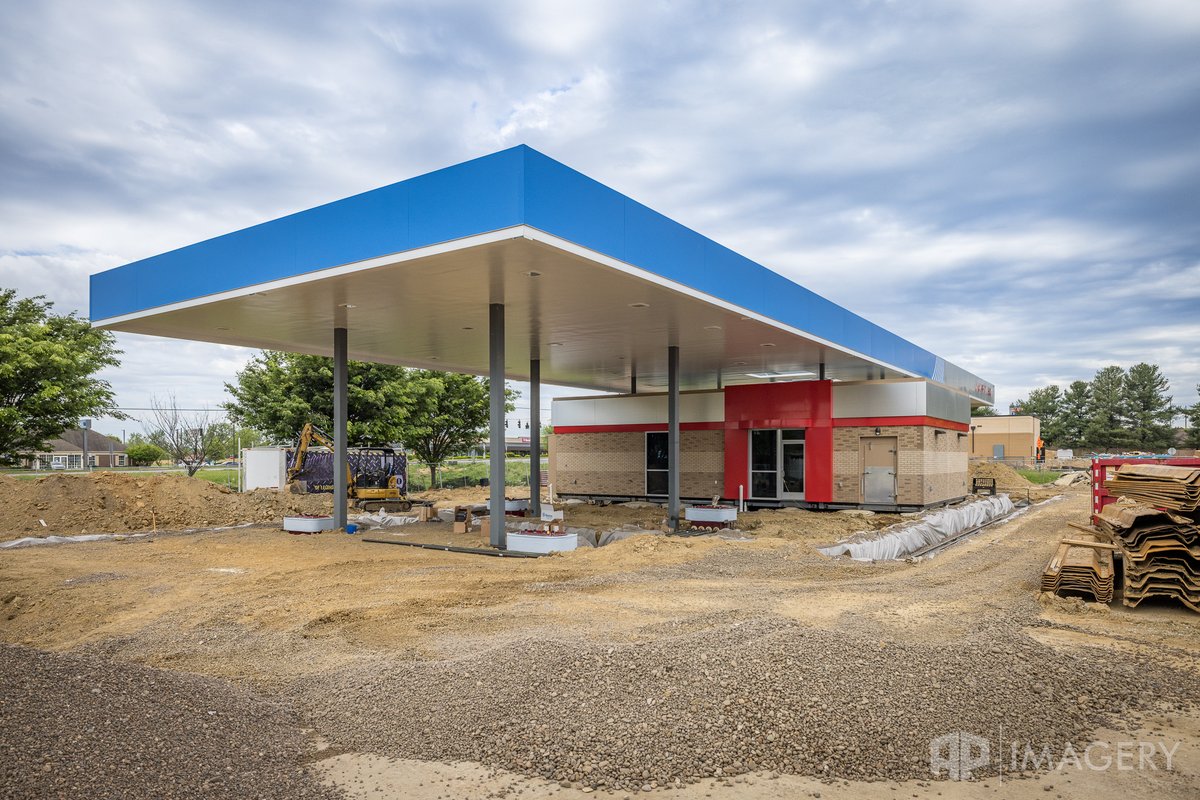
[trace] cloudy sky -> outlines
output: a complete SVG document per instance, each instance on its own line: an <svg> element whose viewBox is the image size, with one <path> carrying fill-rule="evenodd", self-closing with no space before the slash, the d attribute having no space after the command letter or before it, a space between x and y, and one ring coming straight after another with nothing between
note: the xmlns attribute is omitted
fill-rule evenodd
<svg viewBox="0 0 1200 800"><path fill-rule="evenodd" d="M86 311L89 273L525 142L993 381L1002 408L1035 386L1087 377L1108 363L1157 362L1169 378L1177 401L1194 402L1200 367L1200 3L1191 0L757 3L585 2L128 2L10 3L0 26L0 285L49 296L60 310ZM189 405L217 405L224 383L251 351L119 334L124 366L108 375L123 405L140 406L168 388Z"/></svg>

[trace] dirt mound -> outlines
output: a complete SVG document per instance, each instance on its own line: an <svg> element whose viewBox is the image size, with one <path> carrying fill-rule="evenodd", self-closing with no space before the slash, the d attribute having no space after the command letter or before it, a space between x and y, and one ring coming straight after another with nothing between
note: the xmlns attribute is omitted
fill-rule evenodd
<svg viewBox="0 0 1200 800"><path fill-rule="evenodd" d="M205 480L177 475L130 475L111 472L98 472L84 475L52 475L29 481L0 475L0 504L6 511L0 523L0 541L32 534L120 533L124 532L221 526L250 522L279 522L285 514L330 512L331 495L300 495L264 490L240 494Z"/></svg>
<svg viewBox="0 0 1200 800"><path fill-rule="evenodd" d="M1037 485L1028 480L1014 469L1003 462L987 461L971 462L970 469L970 477L995 477L998 489L1019 489L1024 490Z"/></svg>
<svg viewBox="0 0 1200 800"><path fill-rule="evenodd" d="M758 538L772 538L813 543L830 543L844 536L863 531L876 530L904 520L899 514L884 513L866 514L862 516L831 511L813 511L796 508L767 509L739 514L737 527Z"/></svg>

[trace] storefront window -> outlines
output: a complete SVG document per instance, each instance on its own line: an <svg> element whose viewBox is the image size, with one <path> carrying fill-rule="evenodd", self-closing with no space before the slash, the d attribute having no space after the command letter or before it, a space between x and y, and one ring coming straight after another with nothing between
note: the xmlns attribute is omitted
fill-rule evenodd
<svg viewBox="0 0 1200 800"><path fill-rule="evenodd" d="M667 432L648 432L646 436L646 495L667 495L669 491L668 471L669 467L669 449Z"/></svg>

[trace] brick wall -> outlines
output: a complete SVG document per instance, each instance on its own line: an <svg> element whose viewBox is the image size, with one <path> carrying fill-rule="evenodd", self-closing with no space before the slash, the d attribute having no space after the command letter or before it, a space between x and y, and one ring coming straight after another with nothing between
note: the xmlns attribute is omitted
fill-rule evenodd
<svg viewBox="0 0 1200 800"><path fill-rule="evenodd" d="M884 437L895 436L897 440L897 502L902 505L927 505L967 495L967 438L955 431L922 426L881 426L879 436ZM833 433L833 501L839 503L861 503L861 470L860 443L862 437L875 437L875 427L837 427Z"/></svg>
<svg viewBox="0 0 1200 800"><path fill-rule="evenodd" d="M553 436L550 451L550 472L557 493L643 496L645 491L645 432L606 432L602 433L559 434ZM680 438L681 456L680 492L683 497L705 498L721 493L723 484L724 440L723 431L693 431L683 430Z"/></svg>
<svg viewBox="0 0 1200 800"><path fill-rule="evenodd" d="M922 470L924 478L924 503L929 504L965 497L968 493L968 473L969 435L951 430L923 427L924 455Z"/></svg>

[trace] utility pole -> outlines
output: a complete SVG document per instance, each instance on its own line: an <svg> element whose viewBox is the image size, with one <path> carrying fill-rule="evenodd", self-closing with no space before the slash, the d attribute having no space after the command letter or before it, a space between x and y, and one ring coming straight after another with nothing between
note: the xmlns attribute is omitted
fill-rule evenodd
<svg viewBox="0 0 1200 800"><path fill-rule="evenodd" d="M82 466L85 471L90 471L90 463L88 449L88 431L91 426L91 419L81 419L82 437Z"/></svg>

